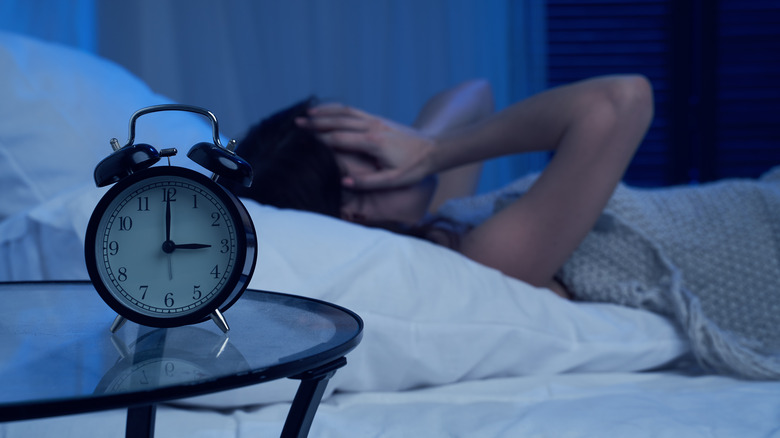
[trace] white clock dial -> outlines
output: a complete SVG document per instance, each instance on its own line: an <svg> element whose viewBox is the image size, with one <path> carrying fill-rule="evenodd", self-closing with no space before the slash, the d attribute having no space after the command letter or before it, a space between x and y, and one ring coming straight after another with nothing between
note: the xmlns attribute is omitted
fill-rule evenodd
<svg viewBox="0 0 780 438"><path fill-rule="evenodd" d="M97 269L103 283L113 297L123 305L143 315L161 318L183 316L198 310L215 298L226 288L237 268L239 245L235 221L226 203L209 188L190 178L173 175L161 175L142 179L123 188L107 206L97 225L94 245Z"/></svg>
<svg viewBox="0 0 780 438"><path fill-rule="evenodd" d="M189 180L173 177L158 177L145 180L124 190L110 205L98 231L101 258L101 274L104 282L111 285L116 298L134 307L141 313L159 316L184 314L193 311L213 298L235 268L236 254L236 232L224 206L213 193Z"/></svg>

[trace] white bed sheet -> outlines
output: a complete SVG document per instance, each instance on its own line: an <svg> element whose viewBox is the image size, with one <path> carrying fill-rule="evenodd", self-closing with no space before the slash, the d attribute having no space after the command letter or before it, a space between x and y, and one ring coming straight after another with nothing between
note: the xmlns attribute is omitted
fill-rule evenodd
<svg viewBox="0 0 780 438"><path fill-rule="evenodd" d="M780 383L756 383L711 376L691 377L668 373L611 373L607 374L570 374L485 380L477 382L467 382L417 391L386 393L337 394L321 406L311 436L322 437L343 437L346 430L355 437L533 437L537 436L556 437L762 437L780 433ZM272 432L262 423L265 418L282 418L286 405L236 414L242 436L262 436Z"/></svg>
<svg viewBox="0 0 780 438"><path fill-rule="evenodd" d="M616 437L656 438L780 437L780 382L751 382L716 376L687 376L665 371L665 373L595 373L534 376L466 382L412 391L389 392L338 393L321 403L309 436L313 438L390 437L544 437L567 438ZM206 410L165 406L158 409L156 435L161 438L182 436L212 438L278 436L289 407L287 402L260 407L227 411ZM123 436L125 416L123 411L110 411L104 413L0 424L1 438L25 438L36 436L119 438Z"/></svg>

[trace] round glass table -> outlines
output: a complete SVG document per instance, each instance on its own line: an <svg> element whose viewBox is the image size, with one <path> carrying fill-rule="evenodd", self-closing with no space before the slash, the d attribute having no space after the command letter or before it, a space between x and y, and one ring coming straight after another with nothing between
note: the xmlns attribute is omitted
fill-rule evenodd
<svg viewBox="0 0 780 438"><path fill-rule="evenodd" d="M361 340L363 324L359 316L349 310L323 301L274 292L247 290L238 302L225 313L232 329L225 335L210 320L196 325L165 329L146 327L129 322L113 334L108 330L116 314L100 299L90 282L24 282L20 283L0 283L0 349L0 421L12 421L121 408L128 408L126 435L152 437L157 403L247 386L282 378L298 379L300 383L280 436L306 436L329 379L346 361L345 357Z"/></svg>

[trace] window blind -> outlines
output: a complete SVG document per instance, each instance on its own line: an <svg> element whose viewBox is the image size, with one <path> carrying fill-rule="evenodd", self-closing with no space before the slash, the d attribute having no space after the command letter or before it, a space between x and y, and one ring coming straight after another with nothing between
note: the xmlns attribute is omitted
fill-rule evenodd
<svg viewBox="0 0 780 438"><path fill-rule="evenodd" d="M624 179L629 183L642 186L655 186L737 176L756 176L773 165L780 164L780 121L778 115L780 94L780 2L769 0L547 0L548 56L548 85L553 86L597 75L629 72L645 74L654 86L656 109L655 119Z"/></svg>

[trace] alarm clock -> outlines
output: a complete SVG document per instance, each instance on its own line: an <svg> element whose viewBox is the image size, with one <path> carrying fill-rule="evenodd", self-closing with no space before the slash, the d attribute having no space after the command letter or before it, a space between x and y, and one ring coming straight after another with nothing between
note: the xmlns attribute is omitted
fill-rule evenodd
<svg viewBox="0 0 780 438"><path fill-rule="evenodd" d="M253 274L257 255L257 240L254 225L245 207L238 198L217 182L223 177L250 186L252 179L252 167L232 151L234 140L225 147L220 143L217 118L209 110L188 105L168 104L146 107L131 115L128 144L120 147L117 139L110 139L114 152L96 166L94 176L97 187L114 184L97 203L88 223L85 240L85 258L88 274L98 294L118 315L109 330L115 333L127 319L145 326L165 328L198 323L211 318L225 334L230 330L223 313L240 298ZM193 170L170 165L170 158L178 153L174 148L158 150L149 144L134 144L136 121L140 116L159 111L186 111L201 114L210 119L213 130L213 142L202 142L192 146L186 156L213 173L211 178ZM168 165L151 167L162 158L168 158Z"/></svg>

